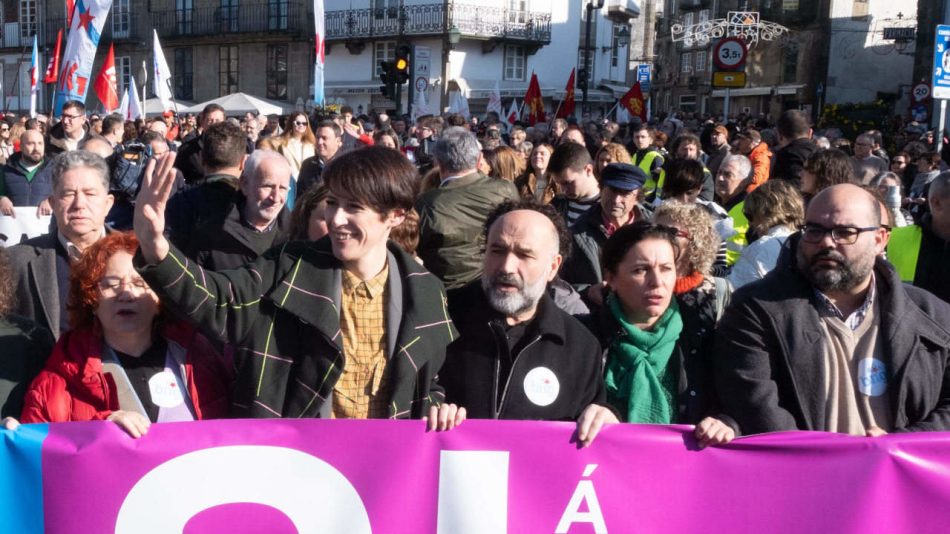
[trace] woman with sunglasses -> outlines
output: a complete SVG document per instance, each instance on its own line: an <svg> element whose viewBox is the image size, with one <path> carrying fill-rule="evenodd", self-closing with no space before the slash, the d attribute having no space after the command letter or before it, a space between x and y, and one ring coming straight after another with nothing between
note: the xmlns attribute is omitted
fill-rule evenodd
<svg viewBox="0 0 950 534"><path fill-rule="evenodd" d="M306 114L302 112L296 112L291 114L287 120L286 128L281 135L269 137L261 141L261 148L271 149L283 155L289 161L294 181L299 176L302 163L305 159L315 156L316 146L316 139L312 131Z"/></svg>
<svg viewBox="0 0 950 534"><path fill-rule="evenodd" d="M185 421L227 416L232 369L206 338L188 324L165 317L159 299L134 269L132 259L138 245L134 234L117 232L108 235L89 248L71 270L69 309L71 330L61 336L43 370L32 383L25 397L22 418L24 423L102 420L113 421L135 438L145 434L151 423Z"/></svg>
<svg viewBox="0 0 950 534"><path fill-rule="evenodd" d="M725 443L734 437L734 431L714 415L718 404L709 363L714 319L706 309L674 295L677 278L677 260L680 250L676 240L677 229L648 223L634 223L617 230L605 243L602 255L603 272L610 291L603 308L593 314L591 322L605 352L605 379L608 401L625 422L656 424L696 424L695 436L701 446Z"/></svg>
<svg viewBox="0 0 950 534"><path fill-rule="evenodd" d="M0 164L5 164L12 156L15 152L15 148L11 132L11 125L4 121L0 121Z"/></svg>

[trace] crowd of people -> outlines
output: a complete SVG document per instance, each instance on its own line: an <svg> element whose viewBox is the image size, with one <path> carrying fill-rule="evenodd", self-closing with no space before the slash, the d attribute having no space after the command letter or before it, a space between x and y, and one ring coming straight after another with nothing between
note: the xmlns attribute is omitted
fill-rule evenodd
<svg viewBox="0 0 950 534"><path fill-rule="evenodd" d="M231 116L212 104L196 117L169 113L143 122L89 113L80 102L69 101L56 121L7 116L0 125L0 214L12 216L26 206L53 218L48 232L0 252L0 328L7 346L0 361L0 415L11 430L20 423L110 420L138 438L154 423L228 417L423 418L430 430L449 430L468 418L574 421L578 444L588 446L606 425L618 423L690 424L700 446L725 444L737 436L784 430L816 430L872 437L894 432L950 429L950 172L930 133L899 125L845 139L837 129L814 133L808 115L789 109L773 123L764 116L725 121L675 114L644 123L560 119L532 125L502 123L498 117L353 115L353 111Z"/></svg>

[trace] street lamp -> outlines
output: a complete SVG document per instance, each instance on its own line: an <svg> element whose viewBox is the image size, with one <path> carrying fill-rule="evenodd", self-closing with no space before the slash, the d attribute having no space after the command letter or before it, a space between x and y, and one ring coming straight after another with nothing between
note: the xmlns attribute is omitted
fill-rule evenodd
<svg viewBox="0 0 950 534"><path fill-rule="evenodd" d="M461 31L454 25L446 31L445 38L442 49L442 88L440 98L440 114L444 111L448 104L448 87L449 77L448 68L450 53L458 44L461 38Z"/></svg>
<svg viewBox="0 0 950 534"><path fill-rule="evenodd" d="M588 98L588 91L591 71L590 58L590 49L591 27L594 10L599 10L604 6L605 0L588 0L586 7L586 17L584 54L584 60L582 76L580 76L580 84L582 91L582 109L584 113L589 113Z"/></svg>

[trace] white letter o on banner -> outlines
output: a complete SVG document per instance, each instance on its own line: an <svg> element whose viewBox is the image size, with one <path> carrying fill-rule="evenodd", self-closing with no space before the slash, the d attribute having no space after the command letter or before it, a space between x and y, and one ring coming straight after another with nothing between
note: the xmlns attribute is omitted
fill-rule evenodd
<svg viewBox="0 0 950 534"><path fill-rule="evenodd" d="M170 533L181 532L192 517L205 510L220 505L236 503L252 503L270 506L284 513L300 532L351 533L371 533L369 518L361 498L349 481L335 468L321 459L294 449L269 446L225 446L195 451L172 459L154 468L139 480L125 498L116 521L115 534Z"/></svg>

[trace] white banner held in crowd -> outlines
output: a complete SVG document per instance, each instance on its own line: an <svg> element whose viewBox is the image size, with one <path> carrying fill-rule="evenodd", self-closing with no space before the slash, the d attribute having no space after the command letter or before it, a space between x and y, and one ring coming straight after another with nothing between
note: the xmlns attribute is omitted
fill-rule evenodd
<svg viewBox="0 0 950 534"><path fill-rule="evenodd" d="M503 116L504 111L501 99L499 84L497 80L495 80L494 86L490 94L486 112L496 112L499 118Z"/></svg>
<svg viewBox="0 0 950 534"><path fill-rule="evenodd" d="M49 229L51 216L36 217L37 207L32 207L14 207L15 216L0 215L0 246L9 247L31 238L47 233Z"/></svg>

